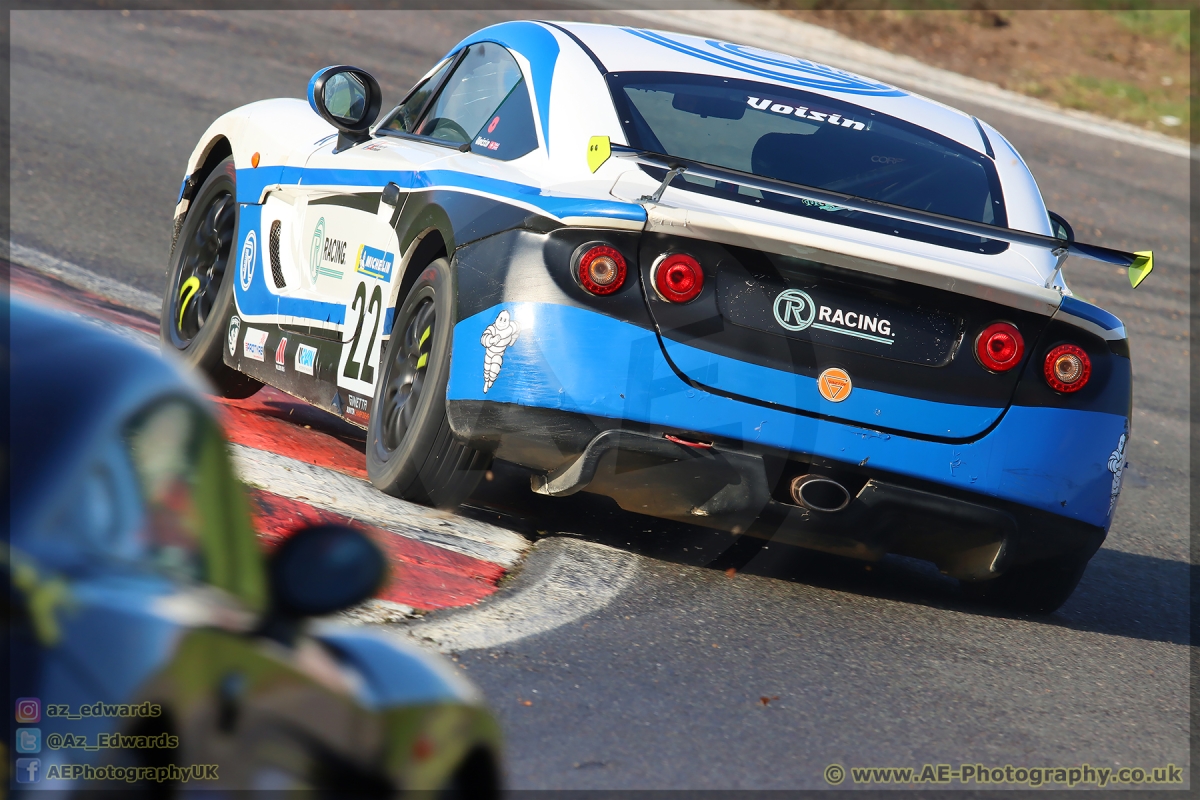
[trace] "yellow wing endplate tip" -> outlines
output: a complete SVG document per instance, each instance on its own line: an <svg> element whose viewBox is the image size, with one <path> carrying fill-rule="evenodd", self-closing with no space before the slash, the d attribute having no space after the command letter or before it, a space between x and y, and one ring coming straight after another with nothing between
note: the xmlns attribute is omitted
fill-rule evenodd
<svg viewBox="0 0 1200 800"><path fill-rule="evenodd" d="M1151 272L1153 268L1153 255L1152 251L1135 251L1134 255L1138 256L1128 269L1128 275L1132 287L1137 288Z"/></svg>
<svg viewBox="0 0 1200 800"><path fill-rule="evenodd" d="M588 166L593 173L611 157L611 147L610 138L606 136L592 136L589 141L587 151Z"/></svg>

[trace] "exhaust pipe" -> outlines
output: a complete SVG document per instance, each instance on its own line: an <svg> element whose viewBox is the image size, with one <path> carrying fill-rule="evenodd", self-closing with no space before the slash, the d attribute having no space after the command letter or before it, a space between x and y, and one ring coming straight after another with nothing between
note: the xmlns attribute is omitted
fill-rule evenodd
<svg viewBox="0 0 1200 800"><path fill-rule="evenodd" d="M830 513L840 511L847 507L851 498L847 489L839 483L826 477L815 475L801 475L791 480L790 493L795 503L811 511Z"/></svg>

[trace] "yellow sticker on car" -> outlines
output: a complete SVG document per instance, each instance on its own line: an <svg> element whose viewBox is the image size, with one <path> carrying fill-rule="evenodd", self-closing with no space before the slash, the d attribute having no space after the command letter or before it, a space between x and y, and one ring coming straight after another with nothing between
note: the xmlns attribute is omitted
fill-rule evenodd
<svg viewBox="0 0 1200 800"><path fill-rule="evenodd" d="M611 147L610 138L606 136L593 136L589 141L587 153L588 165L590 169L593 173L611 157Z"/></svg>

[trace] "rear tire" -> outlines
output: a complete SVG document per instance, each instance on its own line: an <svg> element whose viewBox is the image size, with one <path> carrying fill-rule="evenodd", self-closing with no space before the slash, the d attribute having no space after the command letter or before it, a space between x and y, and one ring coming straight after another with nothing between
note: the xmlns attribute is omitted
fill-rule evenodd
<svg viewBox="0 0 1200 800"><path fill-rule="evenodd" d="M223 359L229 321L235 309L233 295L233 250L237 235L238 209L236 197L234 160L230 157L219 164L205 181L185 217L170 262L160 318L160 344L162 350L180 357L186 365L203 373L209 380L219 396L238 399L251 396L262 387L262 383L227 366Z"/></svg>
<svg viewBox="0 0 1200 800"><path fill-rule="evenodd" d="M451 267L443 257L424 268L397 310L383 361L368 426L367 449L368 476L375 487L400 498L446 508L457 506L471 495L491 462L491 455L459 443L453 436L447 419L446 400L453 330L454 310Z"/></svg>
<svg viewBox="0 0 1200 800"><path fill-rule="evenodd" d="M1050 614L1057 610L1072 595L1083 574L1091 557L1073 553L1055 558L1012 567L999 577L992 580L960 583L960 587L964 595L1014 612L1036 614Z"/></svg>

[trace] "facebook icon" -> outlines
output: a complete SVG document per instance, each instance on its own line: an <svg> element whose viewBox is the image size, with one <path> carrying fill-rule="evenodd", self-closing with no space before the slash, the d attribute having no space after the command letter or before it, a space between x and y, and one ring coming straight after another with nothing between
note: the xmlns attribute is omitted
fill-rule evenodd
<svg viewBox="0 0 1200 800"><path fill-rule="evenodd" d="M16 781L19 783L34 783L40 781L40 759L32 758L20 758L16 760Z"/></svg>

